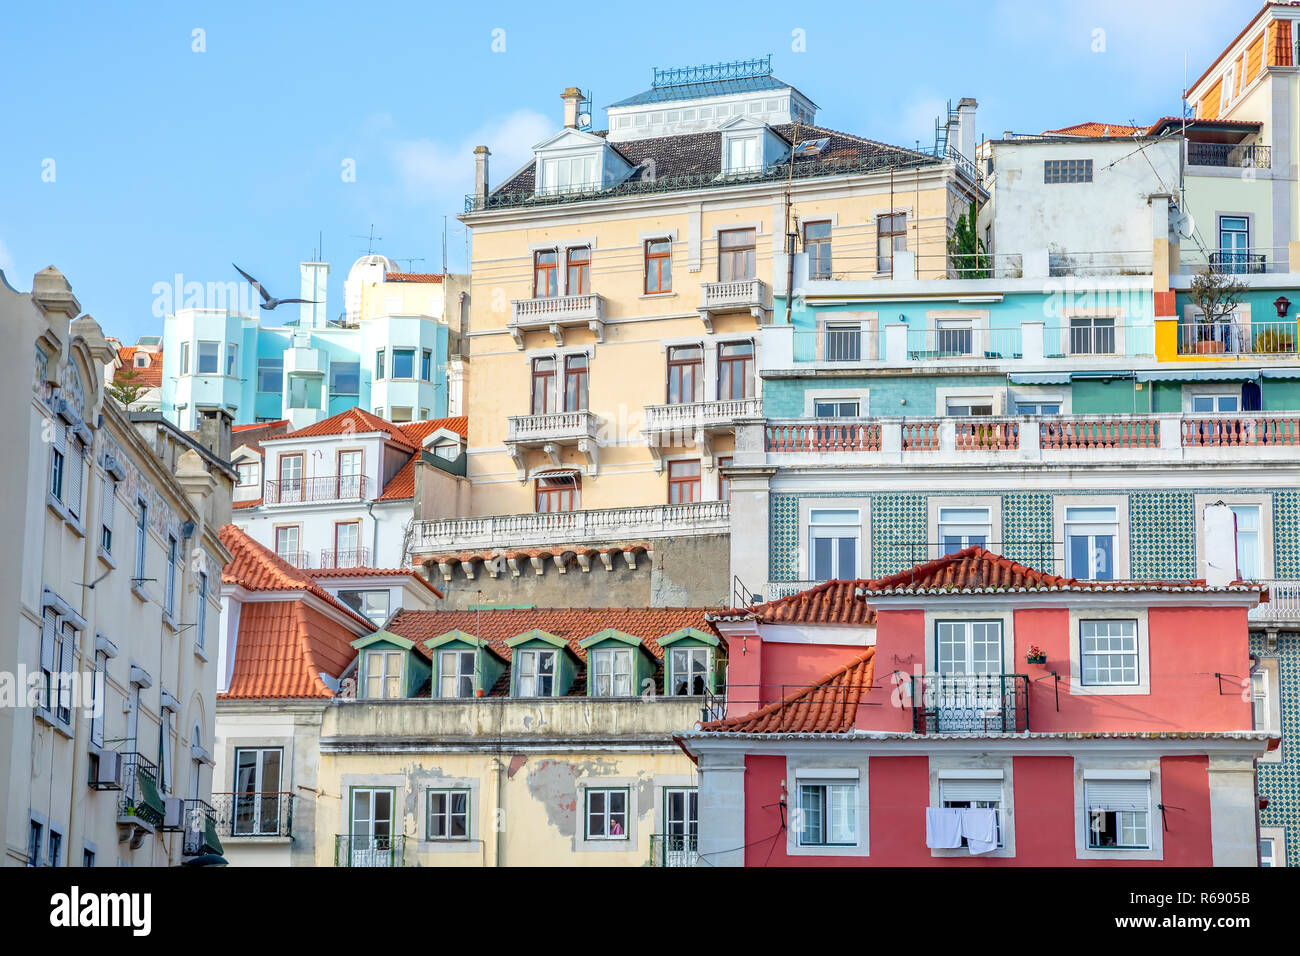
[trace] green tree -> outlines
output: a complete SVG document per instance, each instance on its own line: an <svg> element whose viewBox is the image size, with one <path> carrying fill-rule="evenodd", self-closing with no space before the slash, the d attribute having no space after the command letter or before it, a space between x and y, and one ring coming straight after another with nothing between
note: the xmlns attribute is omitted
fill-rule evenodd
<svg viewBox="0 0 1300 956"><path fill-rule="evenodd" d="M126 367L118 371L112 383L106 389L107 393L121 404L128 411L133 403L139 400L144 393L148 391L148 386L141 381L141 375L134 367Z"/></svg>
<svg viewBox="0 0 1300 956"><path fill-rule="evenodd" d="M990 264L986 244L978 236L976 203L972 200L969 210L959 218L948 241L948 247L954 268L959 278L974 279L990 278Z"/></svg>

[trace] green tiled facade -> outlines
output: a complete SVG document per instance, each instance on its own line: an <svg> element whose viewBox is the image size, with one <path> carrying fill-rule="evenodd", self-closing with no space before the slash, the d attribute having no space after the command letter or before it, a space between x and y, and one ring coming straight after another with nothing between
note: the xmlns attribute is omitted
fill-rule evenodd
<svg viewBox="0 0 1300 956"><path fill-rule="evenodd" d="M1300 744L1300 635L1288 632L1280 637L1275 650L1268 650L1265 634L1253 632L1250 645L1252 654L1278 659L1278 688L1283 741L1281 762L1262 762L1258 764L1258 783L1260 794L1268 799L1268 806L1260 812L1260 825L1285 828L1287 866L1300 866L1300 753L1296 752Z"/></svg>

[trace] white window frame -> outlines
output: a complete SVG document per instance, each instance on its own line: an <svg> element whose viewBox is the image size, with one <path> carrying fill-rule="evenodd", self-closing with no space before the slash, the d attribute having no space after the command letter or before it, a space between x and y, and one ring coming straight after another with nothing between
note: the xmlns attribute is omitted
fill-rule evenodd
<svg viewBox="0 0 1300 956"><path fill-rule="evenodd" d="M1053 542L1054 572L1065 575L1067 565L1067 548L1065 515L1068 508L1114 508L1118 524L1113 552L1114 567L1114 580L1125 580L1130 578L1130 528L1129 497L1125 494L1113 495L1058 495L1053 497Z"/></svg>
<svg viewBox="0 0 1300 956"><path fill-rule="evenodd" d="M947 410L950 402L962 404L991 404L992 416L1001 416L1006 414L1006 388L974 387L936 387L935 392L935 417L947 417L960 418L965 416L949 416Z"/></svg>
<svg viewBox="0 0 1300 956"><path fill-rule="evenodd" d="M212 340L199 340L195 354L195 374L204 376L211 375L221 376L222 357L221 342ZM214 366L210 371L203 371L204 346L211 346Z"/></svg>
<svg viewBox="0 0 1300 956"><path fill-rule="evenodd" d="M870 814L869 809L869 757L863 757L847 763L818 757L788 756L786 760L786 796L789 820L786 830L786 852L788 856L864 857L869 855ZM855 785L857 789L854 805L855 823L855 841L850 844L803 844L801 840L800 811L800 784L815 785Z"/></svg>
<svg viewBox="0 0 1300 956"><path fill-rule="evenodd" d="M636 690L635 684L636 666L635 654L636 649L629 645L624 646L592 648L588 653L588 662L592 676L591 685L592 697L628 697L635 696ZM621 654L626 654L629 665L627 676L627 694L616 694L619 685L619 673L617 669L617 663ZM608 661L609 693L600 692L601 667L602 661Z"/></svg>
<svg viewBox="0 0 1300 956"><path fill-rule="evenodd" d="M1258 699L1255 679L1258 674L1263 685L1264 695L1262 719L1256 719L1255 726L1263 724L1262 729L1274 735L1282 736L1280 706L1279 661L1278 657L1261 657L1256 668L1252 674L1250 692L1253 708L1257 705ZM1281 763L1286 745L1283 739L1277 747L1260 755L1257 759L1261 763Z"/></svg>
<svg viewBox="0 0 1300 956"><path fill-rule="evenodd" d="M476 691L477 665L477 655L481 651L462 648L440 648L438 652L438 698L443 699L472 699ZM470 694L463 696L458 693L449 695L443 694L443 681L452 678L458 690L460 682L467 677L470 679ZM445 664L449 655L454 655L455 673L448 673ZM467 674L463 669L464 655L471 655L472 659L470 669Z"/></svg>
<svg viewBox="0 0 1300 956"><path fill-rule="evenodd" d="M558 686L560 657L558 649L549 648L529 648L514 650L515 663L517 670L515 694L519 697L555 697ZM550 675L551 683L551 693L547 694L538 693L542 658L550 656L552 663ZM523 685L524 680L533 680L533 693L524 693ZM529 662L531 666L531 673L527 673Z"/></svg>
<svg viewBox="0 0 1300 956"><path fill-rule="evenodd" d="M804 418L815 418L816 403L824 401L840 402L845 401L857 401L859 406L859 417L869 417L871 413L870 396L870 389L845 388L847 389L808 389L804 395Z"/></svg>
<svg viewBox="0 0 1300 956"><path fill-rule="evenodd" d="M990 550L997 552L1001 547L1002 507L1002 499L1000 495L981 495L979 496L929 496L927 500L928 513L927 526L930 543L928 550L930 559L936 559L943 556L944 549L940 532L940 516L943 511L951 509L966 509L983 508L989 511L989 533L986 544Z"/></svg>
<svg viewBox="0 0 1300 956"><path fill-rule="evenodd" d="M1206 507L1220 502L1230 506L1258 506L1260 511L1260 562L1261 580L1271 580L1275 578L1274 559L1274 529L1273 525L1274 497L1272 492L1254 493L1219 493L1197 494L1194 499L1195 515L1195 540L1202 543L1205 539L1204 515ZM1204 548L1197 548L1197 578L1206 578L1207 572Z"/></svg>
<svg viewBox="0 0 1300 956"><path fill-rule="evenodd" d="M1083 860L1163 860L1163 825L1159 808L1161 801L1161 769L1159 757L1125 759L1118 762L1115 757L1090 755L1075 757L1074 774L1075 826L1076 858ZM1089 846L1089 817L1085 795L1085 783L1091 780L1144 780L1149 782L1148 823L1149 848L1144 849L1130 848L1095 848Z"/></svg>
<svg viewBox="0 0 1300 956"><path fill-rule="evenodd" d="M473 811L472 802L473 792L464 787L429 787L424 792L424 827L423 842L464 842L472 839L472 823ZM446 797L445 808L439 815L445 824L447 832L439 836L432 833L434 816L432 806L435 795ZM461 815L454 810L453 802L456 795L463 795L465 800L464 817L464 834L459 836L452 835L450 831L455 817Z"/></svg>
<svg viewBox="0 0 1300 956"><path fill-rule="evenodd" d="M669 696L700 696L689 692L691 674L693 670L692 660L702 654L704 659L704 671L705 689L707 693L711 683L711 671L713 664L713 649L705 645L695 645L681 646L673 644L665 649L667 660L667 671L665 693ZM685 654L687 661L687 692L679 695L675 692L678 670L675 660L678 654Z"/></svg>
<svg viewBox="0 0 1300 956"><path fill-rule="evenodd" d="M1116 552L1119 546L1119 509L1106 505L1067 506L1064 511L1064 533L1062 539L1065 552L1065 576L1086 580L1115 580L1120 579L1116 572ZM1073 550L1071 538L1084 538L1088 541L1086 567L1076 567L1071 564ZM1104 568L1098 548L1099 539L1110 539L1110 568ZM1112 515L1111 520L1087 521L1078 513L1085 510L1108 512ZM1109 577L1103 577L1103 573L1108 573Z"/></svg>
<svg viewBox="0 0 1300 956"><path fill-rule="evenodd" d="M1070 641L1070 670L1069 693L1073 696L1116 696L1149 695L1151 678L1148 609L1147 605L1129 605L1118 607L1071 607L1069 611ZM1086 620L1137 620L1138 683L1134 684L1084 684L1082 674L1082 638L1081 623Z"/></svg>
<svg viewBox="0 0 1300 956"><path fill-rule="evenodd" d="M996 782L1000 789L999 824L1000 845L991 852L975 855L979 858L1014 858L1016 854L1014 798L1014 758L993 756L974 758L970 757L933 755L929 759L929 780L930 806L942 807L945 782L952 784L974 780ZM929 848L931 857L971 857L968 847L953 848Z"/></svg>
<svg viewBox="0 0 1300 956"><path fill-rule="evenodd" d="M389 648L365 648L364 653L364 678L362 686L365 692L363 699L374 700L403 699L403 689L405 661L406 652ZM377 695L371 694L370 689L371 682L377 676L379 680L381 693ZM397 681L396 694L389 694L389 681ZM383 670L377 675L372 671L377 658ZM396 657L396 671L390 671L390 663Z"/></svg>
<svg viewBox="0 0 1300 956"><path fill-rule="evenodd" d="M801 496L799 502L799 530L801 545L799 552L799 572L801 580L813 580L812 529L812 511L856 511L859 517L857 526L858 542L857 558L858 566L856 579L866 579L871 576L870 497L819 497Z"/></svg>
<svg viewBox="0 0 1300 956"><path fill-rule="evenodd" d="M1279 826L1266 826L1260 825L1261 854L1261 865L1263 865L1262 844L1265 840L1271 841L1274 865L1284 867L1288 866L1286 850L1286 828Z"/></svg>

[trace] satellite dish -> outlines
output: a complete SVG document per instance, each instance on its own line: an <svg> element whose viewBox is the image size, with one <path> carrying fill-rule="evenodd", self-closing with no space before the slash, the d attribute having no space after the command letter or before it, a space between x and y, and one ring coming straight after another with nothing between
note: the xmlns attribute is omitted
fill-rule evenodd
<svg viewBox="0 0 1300 956"><path fill-rule="evenodd" d="M578 123L580 127L590 127L592 120L591 114L585 112L578 115Z"/></svg>
<svg viewBox="0 0 1300 956"><path fill-rule="evenodd" d="M1195 231L1195 219L1191 212L1187 211L1181 211L1174 222L1174 226L1175 230L1180 237L1185 239L1189 239L1193 238Z"/></svg>

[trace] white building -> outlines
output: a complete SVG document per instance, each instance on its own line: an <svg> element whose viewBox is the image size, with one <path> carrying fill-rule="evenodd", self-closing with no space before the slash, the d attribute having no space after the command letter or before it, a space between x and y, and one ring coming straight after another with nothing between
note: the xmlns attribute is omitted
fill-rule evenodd
<svg viewBox="0 0 1300 956"><path fill-rule="evenodd" d="M439 518L460 516L467 512L469 487L464 475L466 421L464 417L395 424L356 407L307 427L259 439L256 450L246 444L233 457L242 477L235 508L235 524L294 567L319 569L396 568L406 566L411 522L418 517ZM258 497L250 497L253 486L260 487Z"/></svg>
<svg viewBox="0 0 1300 956"><path fill-rule="evenodd" d="M9 342L2 361L4 463L0 531L6 543L0 598L0 692L13 697L0 708L0 766L6 865L167 866L201 854L221 851L209 802L215 711L219 571L229 556L216 532L229 519L232 470L209 448L221 446L222 416L208 418L200 441L146 415L138 424L104 393L105 369L116 356L94 319L79 315L81 307L64 277L52 266L35 276L31 293L17 293L0 277L0 321Z"/></svg>

